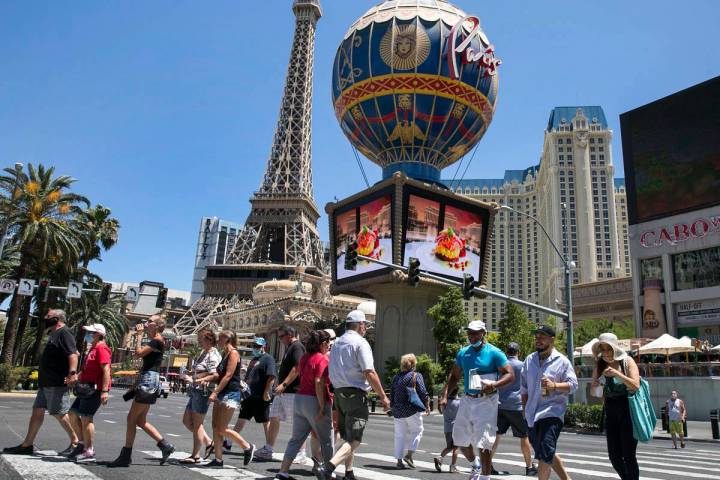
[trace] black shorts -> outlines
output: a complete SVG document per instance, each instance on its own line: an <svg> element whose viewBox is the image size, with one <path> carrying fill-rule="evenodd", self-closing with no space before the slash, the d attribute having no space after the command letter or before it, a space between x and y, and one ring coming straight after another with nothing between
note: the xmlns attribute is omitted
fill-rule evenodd
<svg viewBox="0 0 720 480"><path fill-rule="evenodd" d="M512 428L513 436L517 438L523 438L528 437L528 425L522 411L518 410L508 410L498 409L497 430L497 434L503 435L507 432L509 428Z"/></svg>
<svg viewBox="0 0 720 480"><path fill-rule="evenodd" d="M369 418L369 412L367 392L354 388L338 388L335 392L334 400L338 411L338 424L340 437L347 442L351 443L355 441L362 442L365 427Z"/></svg>
<svg viewBox="0 0 720 480"><path fill-rule="evenodd" d="M267 402L260 397L252 396L244 400L243 400L240 407L239 418L246 420L254 419L256 423L264 423L269 421L269 412L271 401Z"/></svg>
<svg viewBox="0 0 720 480"><path fill-rule="evenodd" d="M541 419L535 422L534 426L529 431L529 435L530 441L535 452L535 458L547 464L552 464L554 459L558 439L563 427L562 419L555 417Z"/></svg>

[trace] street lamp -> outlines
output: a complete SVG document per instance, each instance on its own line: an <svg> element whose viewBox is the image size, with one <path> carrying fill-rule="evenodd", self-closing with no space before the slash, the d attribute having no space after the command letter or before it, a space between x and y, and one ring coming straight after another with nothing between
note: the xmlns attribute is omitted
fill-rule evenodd
<svg viewBox="0 0 720 480"><path fill-rule="evenodd" d="M569 239L566 215L568 207L566 203L562 203L562 214L563 252L558 248L542 223L535 217L529 214L514 209L507 205L501 205L499 209L501 211L512 212L530 219L541 229L551 245L562 261L564 268L565 298L567 317L568 330L567 347L567 355L570 362L574 367L574 350L573 331L572 308L571 277L571 269L575 267L575 263L570 258L568 249Z"/></svg>
<svg viewBox="0 0 720 480"><path fill-rule="evenodd" d="M10 217L9 212L6 216L6 220L0 239L0 261L2 258L8 230L10 226ZM14 191L18 185L18 180L23 168L23 164L19 162L15 162L15 182L14 187L11 193L10 206L14 206L15 200L14 195Z"/></svg>

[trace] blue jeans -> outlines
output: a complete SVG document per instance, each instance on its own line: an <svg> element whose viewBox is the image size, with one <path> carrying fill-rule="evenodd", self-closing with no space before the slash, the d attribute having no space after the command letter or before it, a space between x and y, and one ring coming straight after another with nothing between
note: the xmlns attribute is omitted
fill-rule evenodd
<svg viewBox="0 0 720 480"><path fill-rule="evenodd" d="M209 396L202 395L202 390L192 387L188 391L189 398L190 397L186 407L186 409L191 411L193 413L202 414L206 414L209 409Z"/></svg>

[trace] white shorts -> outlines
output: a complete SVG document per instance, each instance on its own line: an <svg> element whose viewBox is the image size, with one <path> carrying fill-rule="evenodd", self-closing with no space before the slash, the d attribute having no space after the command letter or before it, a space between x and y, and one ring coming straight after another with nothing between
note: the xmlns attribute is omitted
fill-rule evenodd
<svg viewBox="0 0 720 480"><path fill-rule="evenodd" d="M269 418L278 418L280 422L292 421L294 413L294 402L295 394L290 394L284 393L284 394L276 396L273 399L270 409Z"/></svg>
<svg viewBox="0 0 720 480"><path fill-rule="evenodd" d="M489 396L476 398L465 396L461 398L453 429L453 443L458 447L474 446L482 450L490 450L495 442L497 427L498 405L498 393Z"/></svg>

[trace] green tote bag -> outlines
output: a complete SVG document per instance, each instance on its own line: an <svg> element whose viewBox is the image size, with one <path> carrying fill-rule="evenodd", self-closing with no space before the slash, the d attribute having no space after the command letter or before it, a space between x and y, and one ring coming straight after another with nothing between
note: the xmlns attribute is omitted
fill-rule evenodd
<svg viewBox="0 0 720 480"><path fill-rule="evenodd" d="M649 385L647 381L641 377L640 380L640 389L634 393L628 395L630 410L632 421L634 438L641 442L648 442L652 439L657 419L653 405L651 401Z"/></svg>

